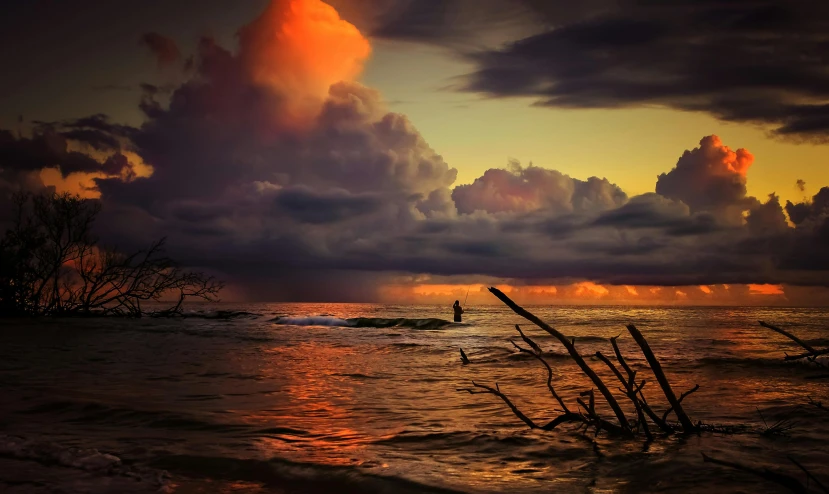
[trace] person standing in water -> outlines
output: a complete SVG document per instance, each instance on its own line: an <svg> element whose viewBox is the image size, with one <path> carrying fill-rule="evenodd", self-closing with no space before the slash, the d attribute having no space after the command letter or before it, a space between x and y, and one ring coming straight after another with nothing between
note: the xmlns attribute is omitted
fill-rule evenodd
<svg viewBox="0 0 829 494"><path fill-rule="evenodd" d="M454 322L462 322L462 316L461 316L464 312L463 308L459 305L459 300L456 300L453 306L454 314Z"/></svg>

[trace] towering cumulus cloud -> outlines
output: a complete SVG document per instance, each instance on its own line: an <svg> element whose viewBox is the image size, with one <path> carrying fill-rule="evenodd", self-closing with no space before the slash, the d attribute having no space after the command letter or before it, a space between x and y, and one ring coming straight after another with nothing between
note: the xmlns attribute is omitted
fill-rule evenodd
<svg viewBox="0 0 829 494"><path fill-rule="evenodd" d="M617 186L604 179L592 177L585 181L574 179L557 171L531 166L524 168L517 162L511 162L508 169L491 169L471 184L458 186L453 190L452 197L460 213L472 213L478 210L490 213L505 212L526 212L538 210L546 210L561 213L605 210L623 204L627 198L626 194Z"/></svg>
<svg viewBox="0 0 829 494"><path fill-rule="evenodd" d="M0 131L0 193L6 199L15 188L43 188L42 173L49 168L59 175L91 173L104 208L99 223L102 239L122 247L143 246L148 239L167 235L172 255L188 265L218 272L240 291L261 299L368 300L377 296L377 287L397 276L425 274L447 280L484 276L488 280L510 279L514 285L537 286L575 282L574 296L590 293L654 293L630 285L828 284L827 189L822 189L812 199L781 206L776 194L761 202L747 193L748 173L754 157L745 149L732 150L716 136L703 137L698 147L681 154L674 168L659 176L653 192L631 197L605 177L574 178L555 170L512 163L505 169L490 169L473 182L454 187L457 173L426 141L406 116L389 111L378 92L355 81L372 48L361 33L320 0L273 0L263 13L240 31L238 50L222 46L208 37L199 41L187 80L172 90L164 103L157 88L146 84L140 106L146 118L139 128L119 125L100 115L38 126L28 136Z"/></svg>
<svg viewBox="0 0 829 494"><path fill-rule="evenodd" d="M286 97L287 111L291 117L306 120L320 105L332 84L345 80L351 80L361 72L363 65L371 50L368 40L351 24L341 19L336 10L320 0L273 0L260 17L240 30L240 60L243 69L254 83L270 87Z"/></svg>
<svg viewBox="0 0 829 494"><path fill-rule="evenodd" d="M718 211L735 218L739 219L743 210L747 209L757 200L747 200L747 173L754 160L753 155L745 149L732 150L723 144L719 137L713 135L703 138L700 142L700 147L684 153L678 161L674 169L659 176L656 185L656 192L662 196L684 202L694 211Z"/></svg>

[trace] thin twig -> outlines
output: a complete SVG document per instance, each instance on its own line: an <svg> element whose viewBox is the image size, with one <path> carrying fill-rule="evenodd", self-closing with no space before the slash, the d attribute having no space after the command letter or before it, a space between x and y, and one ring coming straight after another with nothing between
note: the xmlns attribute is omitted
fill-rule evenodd
<svg viewBox="0 0 829 494"><path fill-rule="evenodd" d="M693 388L681 394L678 400L679 404L683 401L685 397L693 393L699 389L699 384L696 384ZM670 406L664 413L662 417L663 421L667 420L668 415L673 411L673 406Z"/></svg>
<svg viewBox="0 0 829 494"><path fill-rule="evenodd" d="M565 413L570 413L570 411L564 402L556 392L552 384L553 372L550 365L542 356L541 348L531 339L523 333L523 332L517 323L515 326L522 338L532 349L532 351L525 349L510 341L519 351L530 354L545 366L548 372L547 386L552 395L558 402Z"/></svg>

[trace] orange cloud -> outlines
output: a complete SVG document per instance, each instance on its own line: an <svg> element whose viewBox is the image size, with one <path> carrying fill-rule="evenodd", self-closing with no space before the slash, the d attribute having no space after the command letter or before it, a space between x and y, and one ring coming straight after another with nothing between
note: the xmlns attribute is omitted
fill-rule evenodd
<svg viewBox="0 0 829 494"><path fill-rule="evenodd" d="M754 284L749 284L749 293L753 295L784 295L784 291L782 286L780 285L760 284L762 285Z"/></svg>
<svg viewBox="0 0 829 494"><path fill-rule="evenodd" d="M412 279L408 281L399 281L383 286L380 291L381 301L392 303L401 303L450 305L456 299L463 301L469 289L468 305L497 304L497 300L488 292L487 287L496 286L516 301L523 304L600 304L673 305L677 304L724 305L786 304L825 305L829 300L829 290L821 289L805 290L801 287L777 285L713 285L664 287L597 284L589 281L558 285L511 285L494 279L490 282L469 285L446 282L432 284Z"/></svg>
<svg viewBox="0 0 829 494"><path fill-rule="evenodd" d="M609 290L603 286L591 282L585 281L586 282L577 283L575 293L578 296L593 296L591 297L607 295L609 292Z"/></svg>
<svg viewBox="0 0 829 494"><path fill-rule="evenodd" d="M332 84L342 81L352 80L361 72L365 61L371 53L370 44L354 25L342 19L334 8L320 0L272 0L262 15L240 31L241 58L244 69L256 84L271 88L287 98L286 109L293 121L306 122L317 113Z"/></svg>
<svg viewBox="0 0 829 494"><path fill-rule="evenodd" d="M732 151L728 146L724 145L718 136L712 135L712 144L718 156L719 163L723 170L745 177L749 168L753 164L754 156L746 149L742 148Z"/></svg>

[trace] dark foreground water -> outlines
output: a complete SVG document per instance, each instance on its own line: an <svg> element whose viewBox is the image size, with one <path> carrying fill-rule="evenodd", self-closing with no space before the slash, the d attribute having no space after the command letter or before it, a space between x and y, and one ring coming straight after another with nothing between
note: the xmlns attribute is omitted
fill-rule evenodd
<svg viewBox="0 0 829 494"><path fill-rule="evenodd" d="M684 402L693 420L717 424L745 424L747 431L728 435L710 433L657 440L650 445L598 436L597 444L570 425L553 432L529 431L495 396L457 392L472 381L498 385L526 414L541 422L555 417L555 404L545 387L546 373L539 363L515 352L509 342L522 320L501 306L472 308L461 326L429 318L450 319L449 308L365 305L225 305L218 309L247 311L253 315L228 319L193 317L187 319L0 321L0 492L451 492L781 492L777 487L743 473L704 463L700 453L800 475L787 456L791 456L829 483L829 413L807 404L809 397L829 403L829 379L811 379L819 371L782 362L783 351L799 352L787 339L758 326L757 319L782 325L816 346L829 344L829 314L825 310L741 308L638 308L574 307L532 308L563 333L574 336L582 354L613 351L606 338L623 333L619 342L635 369L644 360L623 325L635 322L660 358L677 394L699 383L701 389ZM558 343L525 324L550 355L556 374L555 386L574 410L576 395L590 386ZM654 380L642 371L647 396L660 412L666 407ZM781 419L794 420L787 436L764 436L758 432ZM601 362L592 357L587 361L616 390L615 381ZM458 347L463 347L473 364L460 366ZM200 315L215 315L215 308L203 307Z"/></svg>

